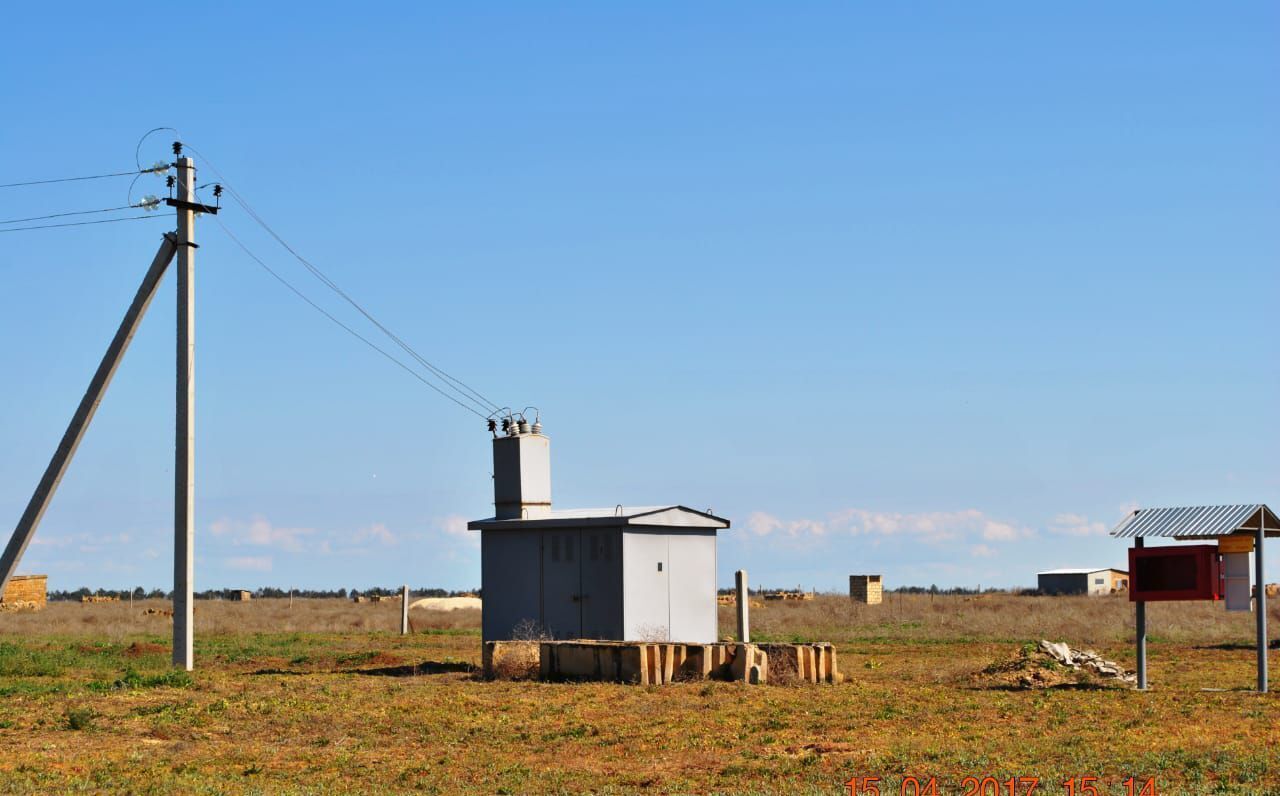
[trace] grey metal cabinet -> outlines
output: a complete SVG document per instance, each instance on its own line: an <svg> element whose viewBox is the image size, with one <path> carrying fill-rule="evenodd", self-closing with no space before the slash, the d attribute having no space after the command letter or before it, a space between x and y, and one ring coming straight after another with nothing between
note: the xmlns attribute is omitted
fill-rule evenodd
<svg viewBox="0 0 1280 796"><path fill-rule="evenodd" d="M537 530L525 529L482 532L483 629L485 640L505 639L523 635L546 635L561 639L584 638L700 642L715 640L717 617L715 590L716 564L716 531L698 529L591 527L547 527Z"/></svg>
<svg viewBox="0 0 1280 796"><path fill-rule="evenodd" d="M717 634L716 572L716 532L730 527L727 519L680 505L640 506L565 510L552 508L549 442L536 415L531 425L521 412L501 417L503 435L498 437L497 420L492 421L495 516L467 523L468 529L482 532L483 639L500 640L546 634L559 638L713 642Z"/></svg>

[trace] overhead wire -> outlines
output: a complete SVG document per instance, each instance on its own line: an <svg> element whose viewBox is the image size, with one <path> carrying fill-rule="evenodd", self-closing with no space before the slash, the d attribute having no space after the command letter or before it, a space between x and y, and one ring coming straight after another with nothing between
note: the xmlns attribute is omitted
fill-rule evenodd
<svg viewBox="0 0 1280 796"><path fill-rule="evenodd" d="M154 169L141 169L137 171L131 171L61 178L37 180L0 184L0 188L9 188L69 182L101 179L115 177L132 176L149 172Z"/></svg>
<svg viewBox="0 0 1280 796"><path fill-rule="evenodd" d="M417 371L336 317L314 301L279 273L268 265L242 242L221 220L214 215L214 219L223 232L251 259L303 301L336 325L447 399L480 418L487 419L486 415L444 391L438 386L425 378Z"/></svg>
<svg viewBox="0 0 1280 796"><path fill-rule="evenodd" d="M161 219L167 217L163 215L148 214L136 216L88 221L70 222L0 229L0 233L8 233L21 231L90 225L113 223L117 222L148 219Z"/></svg>
<svg viewBox="0 0 1280 796"><path fill-rule="evenodd" d="M166 127L161 127L153 128L142 135L138 141L135 150L135 165L141 171L140 152L142 146L146 139L156 132L167 131L173 132L178 139L182 139L182 135L176 128Z"/></svg>
<svg viewBox="0 0 1280 796"><path fill-rule="evenodd" d="M411 346L382 323L316 266L300 254L272 228L226 180L224 176L211 160L185 141L183 146L198 155L220 179L224 188L246 212L261 227L323 284L347 302L412 358L442 381L448 387L464 399L488 411L489 418L501 411L501 407L461 380L456 378L432 363L420 354Z"/></svg>
<svg viewBox="0 0 1280 796"><path fill-rule="evenodd" d="M303 257L268 225L232 186L223 185L235 201L265 230L318 280L354 308L418 363L446 382L454 391L492 413L501 408L469 385L430 362L405 341L382 323L316 266Z"/></svg>
<svg viewBox="0 0 1280 796"><path fill-rule="evenodd" d="M129 185L127 192L127 200L131 205L133 201L132 192L138 179L144 174L149 172L158 173L157 167L165 160L157 162L156 166L149 169L144 169L141 164L140 154L142 146L149 137L156 132L167 131L173 132L178 139L182 138L180 131L175 128L161 126L149 130L140 137L135 147L135 165L139 171Z"/></svg>
<svg viewBox="0 0 1280 796"><path fill-rule="evenodd" d="M132 209L145 206L140 204L132 204L124 206L92 210L72 211L39 216L6 220L0 221L0 225L4 225L80 215L84 215L113 212Z"/></svg>
<svg viewBox="0 0 1280 796"><path fill-rule="evenodd" d="M427 360L377 319L316 266L303 257L266 223L249 204L227 181L215 164L196 148L184 142L183 146L201 158L221 181L222 185L248 214L316 278L356 309L376 327L438 380L439 384L433 383L416 370L368 339L319 305L254 253L215 215L214 219L225 234L248 256L273 277L306 303L331 321L447 399L481 418L491 418L501 411L500 407L463 382ZM169 127L157 127L143 134L135 148L135 163L139 169L139 174L147 172L141 167L141 149L146 139L156 132L167 131L174 133L178 140L184 139L179 130ZM197 195L202 186L195 186L193 190ZM129 198L131 204L133 183L131 183ZM454 394L445 391L442 387L450 389Z"/></svg>

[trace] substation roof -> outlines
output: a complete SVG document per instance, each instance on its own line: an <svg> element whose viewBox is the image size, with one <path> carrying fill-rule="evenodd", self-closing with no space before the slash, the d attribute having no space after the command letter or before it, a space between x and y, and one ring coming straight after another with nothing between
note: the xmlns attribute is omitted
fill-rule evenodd
<svg viewBox="0 0 1280 796"><path fill-rule="evenodd" d="M1280 536L1280 519L1266 504L1240 504L1232 505L1137 509L1110 532L1110 536L1119 538L1162 537L1180 539L1206 539L1237 534L1251 534L1257 531L1260 523L1265 522L1265 536Z"/></svg>
<svg viewBox="0 0 1280 796"><path fill-rule="evenodd" d="M695 510L679 505L627 507L619 505L610 508L574 509L557 509L544 516L528 519L502 519L490 518L468 522L468 530L510 530L541 527L545 528L643 526L654 526L723 529L730 527L730 521L707 512Z"/></svg>

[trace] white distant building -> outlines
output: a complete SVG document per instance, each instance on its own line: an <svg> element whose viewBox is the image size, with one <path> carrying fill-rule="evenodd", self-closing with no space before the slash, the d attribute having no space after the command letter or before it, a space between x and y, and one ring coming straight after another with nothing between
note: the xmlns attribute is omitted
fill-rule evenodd
<svg viewBox="0 0 1280 796"><path fill-rule="evenodd" d="M718 634L716 588L717 532L730 526L726 519L678 505L569 510L553 510L551 502L549 439L541 433L541 425L521 422L493 440L495 517L469 522L468 529L481 531L483 639L502 640L534 631L561 638L714 642Z"/></svg>
<svg viewBox="0 0 1280 796"><path fill-rule="evenodd" d="M1038 589L1042 594L1053 595L1066 595L1077 594L1102 595L1128 590L1129 575L1127 571L1109 568L1062 568L1037 573L1038 581Z"/></svg>

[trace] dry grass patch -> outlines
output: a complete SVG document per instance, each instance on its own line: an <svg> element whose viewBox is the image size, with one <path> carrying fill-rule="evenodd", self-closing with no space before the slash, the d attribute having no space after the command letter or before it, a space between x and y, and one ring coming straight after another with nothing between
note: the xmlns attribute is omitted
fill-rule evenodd
<svg viewBox="0 0 1280 796"><path fill-rule="evenodd" d="M432 628L404 638L395 633L397 609L377 604L318 606L293 612L290 627L273 629L259 618L240 630L197 635L197 669L188 683L164 682L168 656L144 645L166 646L168 626L128 616L119 639L89 632L68 613L64 632L0 631L0 793L578 793L839 793L852 775L881 774L893 789L905 773L937 775L940 793L958 793L964 775L1039 776L1046 784L1086 773L1104 777L1115 794L1129 774L1155 775L1163 796L1212 793L1256 794L1280 791L1280 696L1252 694L1253 652L1245 646L1253 629L1220 616L1197 637L1198 604L1161 605L1150 650L1151 693L1120 689L992 691L963 680L1012 650L1005 636L1065 639L1133 667L1123 599L1075 603L1099 624L1091 639L1071 635L1070 599L1016 616L1019 597L979 603L931 603L926 596L902 603L902 614L850 614L835 596L800 604L773 604L752 614L757 633L836 641L845 684L763 689L732 683L679 683L652 688L598 683L485 682L474 674L482 649L475 627ZM375 630L355 631L343 626L362 618L389 619ZM252 611L266 602L227 605ZM134 642L148 652L130 657ZM938 611L947 604L963 617Z"/></svg>

